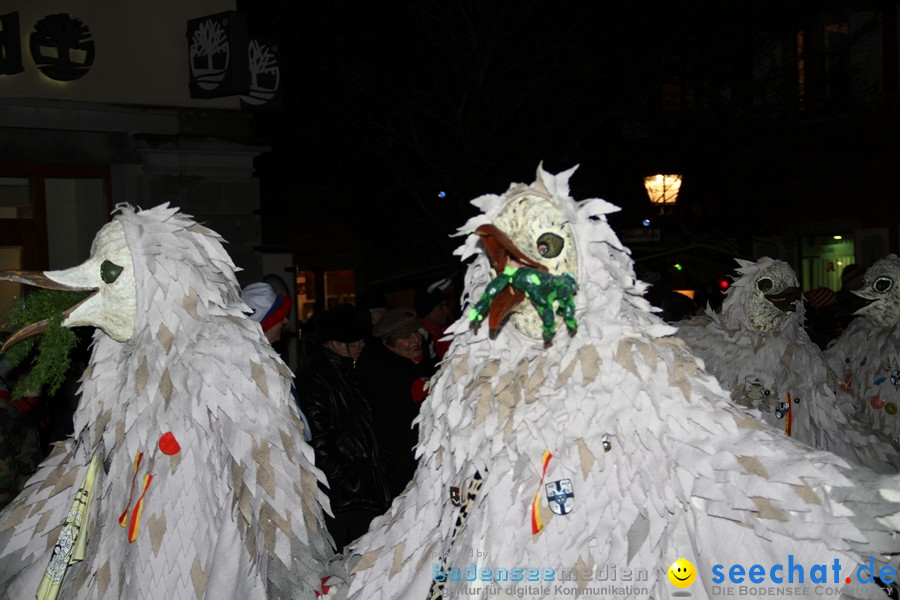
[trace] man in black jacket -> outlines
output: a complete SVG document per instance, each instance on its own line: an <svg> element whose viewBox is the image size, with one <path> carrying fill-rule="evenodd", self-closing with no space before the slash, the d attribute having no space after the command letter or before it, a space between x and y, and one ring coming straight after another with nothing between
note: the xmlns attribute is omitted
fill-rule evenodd
<svg viewBox="0 0 900 600"><path fill-rule="evenodd" d="M371 520L385 511L390 501L388 485L373 425L372 411L357 379L356 362L363 347L367 329L368 314L348 305L338 305L320 316L311 330L315 336L314 348L296 380L300 404L310 423L316 465L326 474L329 487L327 491L334 516L325 518L339 552L348 543L365 533Z"/></svg>

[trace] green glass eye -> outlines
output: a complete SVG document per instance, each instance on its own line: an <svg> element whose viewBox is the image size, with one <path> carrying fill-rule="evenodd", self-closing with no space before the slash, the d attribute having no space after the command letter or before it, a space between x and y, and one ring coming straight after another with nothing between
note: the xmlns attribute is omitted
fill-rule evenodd
<svg viewBox="0 0 900 600"><path fill-rule="evenodd" d="M105 283L110 284L114 282L118 278L124 268L105 259L101 265L101 278Z"/></svg>
<svg viewBox="0 0 900 600"><path fill-rule="evenodd" d="M773 281L768 277L764 277L757 281L757 287L759 291L765 293L772 289L773 285Z"/></svg>
<svg viewBox="0 0 900 600"><path fill-rule="evenodd" d="M555 258L562 252L564 245L564 241L560 236L553 233L544 233L537 239L537 248L538 252L542 257L549 258Z"/></svg>

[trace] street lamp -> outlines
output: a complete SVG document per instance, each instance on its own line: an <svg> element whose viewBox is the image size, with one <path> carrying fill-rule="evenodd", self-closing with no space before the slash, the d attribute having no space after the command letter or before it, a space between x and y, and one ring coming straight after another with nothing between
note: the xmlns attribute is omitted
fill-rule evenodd
<svg viewBox="0 0 900 600"><path fill-rule="evenodd" d="M655 205L659 206L660 211L659 214L671 213L674 208L681 185L682 181L682 174L656 174L644 178L644 184L651 202Z"/></svg>

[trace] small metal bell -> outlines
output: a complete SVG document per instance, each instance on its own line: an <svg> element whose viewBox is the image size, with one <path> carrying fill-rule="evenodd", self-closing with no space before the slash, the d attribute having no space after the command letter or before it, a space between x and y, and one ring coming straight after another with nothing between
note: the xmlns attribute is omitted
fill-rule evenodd
<svg viewBox="0 0 900 600"><path fill-rule="evenodd" d="M604 435L602 439L602 445L604 449L605 452L609 452L611 449L611 444L608 438L608 436Z"/></svg>

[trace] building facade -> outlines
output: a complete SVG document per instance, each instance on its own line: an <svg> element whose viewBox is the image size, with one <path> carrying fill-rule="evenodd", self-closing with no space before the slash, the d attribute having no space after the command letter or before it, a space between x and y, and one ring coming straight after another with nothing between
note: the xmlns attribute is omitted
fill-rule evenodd
<svg viewBox="0 0 900 600"><path fill-rule="evenodd" d="M53 269L74 265L87 257L94 232L108 220L115 205L124 201L147 209L167 201L223 235L245 282L262 277L261 231L258 214L259 188L252 161L269 147L252 134L251 103L259 101L250 85L267 76L254 66L245 23L232 0L160 1L155 3L45 0L0 0L0 259L2 268Z"/></svg>

